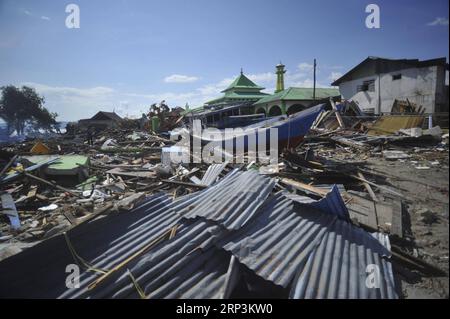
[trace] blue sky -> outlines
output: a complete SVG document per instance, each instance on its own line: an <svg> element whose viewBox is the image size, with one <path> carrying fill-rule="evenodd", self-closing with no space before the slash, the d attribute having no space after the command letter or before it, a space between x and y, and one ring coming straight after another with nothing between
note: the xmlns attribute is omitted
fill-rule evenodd
<svg viewBox="0 0 450 319"><path fill-rule="evenodd" d="M330 0L301 1L297 0L166 0L90 1L20 0L0 0L0 84L31 85L46 98L46 107L60 114L59 120L72 120L89 117L99 110L115 111L122 115L135 116L148 109L149 104L165 99L171 106L198 105L217 96L239 73L242 66L244 73L271 92L275 85L274 66L281 60L287 67L287 86L312 86L312 62L315 57L318 62L318 86L329 86L333 79L344 73L370 55L392 58L413 58L426 59L449 56L448 0L398 0L394 1ZM379 5L381 13L381 29L369 29L365 27L366 7L370 2ZM64 9L72 2L80 7L80 29L68 29L65 25L67 14Z"/></svg>

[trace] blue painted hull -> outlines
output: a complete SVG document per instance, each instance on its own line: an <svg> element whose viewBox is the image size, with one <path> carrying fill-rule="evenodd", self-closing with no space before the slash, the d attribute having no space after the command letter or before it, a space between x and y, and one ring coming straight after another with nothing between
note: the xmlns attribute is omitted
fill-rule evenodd
<svg viewBox="0 0 450 319"><path fill-rule="evenodd" d="M202 136L201 141L202 145L210 143L214 143L218 146L221 144L224 149L233 144L233 148L242 147L246 150L249 148L254 149L255 145L266 142L266 146L269 146L270 138L272 133L270 129L277 129L278 138L277 136L279 150L286 148L292 148L298 146L309 131L313 122L326 106L322 104L307 109L292 115L288 117L284 116L279 116L274 118L270 118L255 124L243 128L241 133L233 137L221 139L221 143L214 140L214 138L208 138ZM221 130L222 134L225 131Z"/></svg>

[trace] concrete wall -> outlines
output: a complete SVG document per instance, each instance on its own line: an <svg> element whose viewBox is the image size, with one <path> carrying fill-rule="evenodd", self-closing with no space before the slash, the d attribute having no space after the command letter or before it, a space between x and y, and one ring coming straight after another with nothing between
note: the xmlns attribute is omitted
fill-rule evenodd
<svg viewBox="0 0 450 319"><path fill-rule="evenodd" d="M382 112L390 112L395 99L408 100L424 107L426 113L434 113L436 104L442 102L445 96L445 70L441 65L421 68L410 68L385 74L362 77L356 80L341 83L339 87L341 95L345 99L351 99L357 102L363 110L373 109L376 114L380 106ZM375 80L375 92L366 91L362 92L357 92L357 87L363 84L366 80ZM392 76L396 74L401 74L402 78L398 80L393 80Z"/></svg>

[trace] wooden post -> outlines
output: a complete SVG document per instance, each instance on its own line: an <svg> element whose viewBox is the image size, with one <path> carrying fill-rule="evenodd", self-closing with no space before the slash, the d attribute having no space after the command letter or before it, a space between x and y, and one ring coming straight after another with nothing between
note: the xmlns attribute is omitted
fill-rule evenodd
<svg viewBox="0 0 450 319"><path fill-rule="evenodd" d="M331 96L330 98L330 103L332 107L335 112L335 115L338 121L339 125L341 128L345 128L345 125L341 116L341 115L337 109L337 108Z"/></svg>

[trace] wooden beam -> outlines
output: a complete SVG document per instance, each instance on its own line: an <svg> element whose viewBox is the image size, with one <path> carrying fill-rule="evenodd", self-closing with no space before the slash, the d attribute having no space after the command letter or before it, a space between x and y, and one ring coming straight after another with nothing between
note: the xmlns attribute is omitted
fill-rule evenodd
<svg viewBox="0 0 450 319"><path fill-rule="evenodd" d="M74 196L78 197L82 197L81 194L78 194L68 189L51 182L41 178L33 175L27 172L23 172L25 176L29 177L38 181L46 184L53 187L65 192L67 192Z"/></svg>
<svg viewBox="0 0 450 319"><path fill-rule="evenodd" d="M365 181L362 182L364 186L369 194L373 201L377 202L379 201L370 185ZM364 176L361 172L357 172L358 176L359 177L364 180L366 180Z"/></svg>
<svg viewBox="0 0 450 319"><path fill-rule="evenodd" d="M315 194L322 197L325 197L328 192L329 191L319 188L315 187L311 185L306 184L287 178L282 178L280 181L285 184L289 185L297 189Z"/></svg>
<svg viewBox="0 0 450 319"><path fill-rule="evenodd" d="M376 184L367 180L356 175L350 175L351 177L356 179L360 181L368 183L368 184L378 188L402 198L406 199L405 196L389 188L379 185Z"/></svg>
<svg viewBox="0 0 450 319"><path fill-rule="evenodd" d="M162 179L161 182L166 183L177 185L179 185L189 187L203 188L207 188L208 187L207 185L197 184L186 182L177 181L165 179Z"/></svg>
<svg viewBox="0 0 450 319"><path fill-rule="evenodd" d="M0 173L0 178L4 175L9 168L14 162L17 159L18 155L14 155L10 160L3 168Z"/></svg>
<svg viewBox="0 0 450 319"><path fill-rule="evenodd" d="M339 125L341 128L345 128L345 124L341 116L341 115L337 109L337 108L331 96L330 98L330 102L333 109L334 111L335 109L335 115L338 121Z"/></svg>

